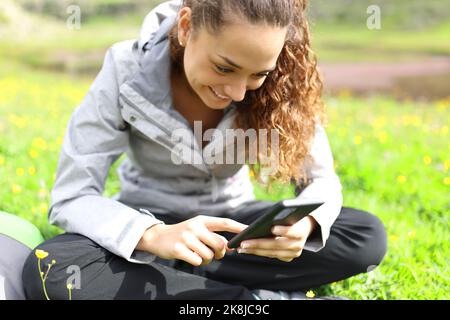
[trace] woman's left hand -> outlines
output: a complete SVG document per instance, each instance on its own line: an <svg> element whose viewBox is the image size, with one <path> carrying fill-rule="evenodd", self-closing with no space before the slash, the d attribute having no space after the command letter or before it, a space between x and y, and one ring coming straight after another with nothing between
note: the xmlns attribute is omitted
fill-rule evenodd
<svg viewBox="0 0 450 320"><path fill-rule="evenodd" d="M265 257L276 258L282 261L289 262L300 256L302 252L307 239L314 230L317 225L317 223L313 217L308 216L291 226L273 226L272 231L276 238L266 238L247 240L243 241L238 249L238 253L252 254Z"/></svg>

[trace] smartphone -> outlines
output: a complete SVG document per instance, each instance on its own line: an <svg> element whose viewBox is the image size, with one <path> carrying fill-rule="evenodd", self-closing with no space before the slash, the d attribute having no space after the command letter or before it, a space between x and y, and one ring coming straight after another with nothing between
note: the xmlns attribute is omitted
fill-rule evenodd
<svg viewBox="0 0 450 320"><path fill-rule="evenodd" d="M324 202L316 200L305 200L289 199L280 201L263 211L262 215L241 232L228 241L228 247L232 249L239 247L242 241L249 239L274 237L270 229L275 225L289 226L294 224L299 221L324 204Z"/></svg>

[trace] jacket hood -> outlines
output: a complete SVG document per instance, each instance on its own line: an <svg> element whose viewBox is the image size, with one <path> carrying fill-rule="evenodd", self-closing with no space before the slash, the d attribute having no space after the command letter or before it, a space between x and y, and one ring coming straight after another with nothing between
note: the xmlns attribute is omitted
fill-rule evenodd
<svg viewBox="0 0 450 320"><path fill-rule="evenodd" d="M153 40L163 21L169 17L176 16L181 8L184 0L172 0L161 3L157 6L150 12L147 15L144 19L140 32L138 44L139 52L146 49L147 44Z"/></svg>

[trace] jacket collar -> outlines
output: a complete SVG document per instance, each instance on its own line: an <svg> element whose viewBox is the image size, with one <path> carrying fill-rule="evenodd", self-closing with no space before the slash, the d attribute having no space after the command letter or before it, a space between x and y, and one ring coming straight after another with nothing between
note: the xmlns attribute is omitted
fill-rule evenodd
<svg viewBox="0 0 450 320"><path fill-rule="evenodd" d="M168 34L170 30L176 22L176 15L170 16L163 20L158 30L155 35L144 47L144 54L140 63L140 67L138 72L133 79L129 82L129 86L131 87L139 94L155 106L159 108L167 110L171 108L173 103L170 88L170 44Z"/></svg>
<svg viewBox="0 0 450 320"><path fill-rule="evenodd" d="M170 44L168 34L175 22L178 16L174 15L164 19L154 37L144 45L144 53L141 59L139 68L137 72L132 78L121 85L120 92L121 96L131 104L136 116L140 115L147 120L153 123L152 133L148 127L142 127L142 131L147 134L150 138L163 144L170 150L175 146L160 142L170 140L171 132L178 129L188 129L189 135L182 137L183 143L186 146L193 149L197 157L203 158L203 153L201 148L201 144L196 143L192 144L195 139L188 122L183 116L174 109L172 95L171 96L170 69L171 64L170 57ZM224 109L224 116L217 128L223 133L227 129L232 128L236 114L236 106L234 102ZM211 141L208 145L209 148L224 148L224 142L219 139ZM207 171L205 164L199 165L203 170Z"/></svg>

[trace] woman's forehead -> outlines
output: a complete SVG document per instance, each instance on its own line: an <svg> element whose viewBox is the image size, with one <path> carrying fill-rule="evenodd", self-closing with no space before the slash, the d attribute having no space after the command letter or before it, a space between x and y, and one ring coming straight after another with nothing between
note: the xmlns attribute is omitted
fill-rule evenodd
<svg viewBox="0 0 450 320"><path fill-rule="evenodd" d="M205 50L211 55L232 65L238 66L244 69L255 66L259 69L262 67L270 70L275 64L278 57L285 43L287 28L272 27L261 25L239 24L234 24L225 26L220 33L215 34L205 31L199 34L202 44L206 47Z"/></svg>

